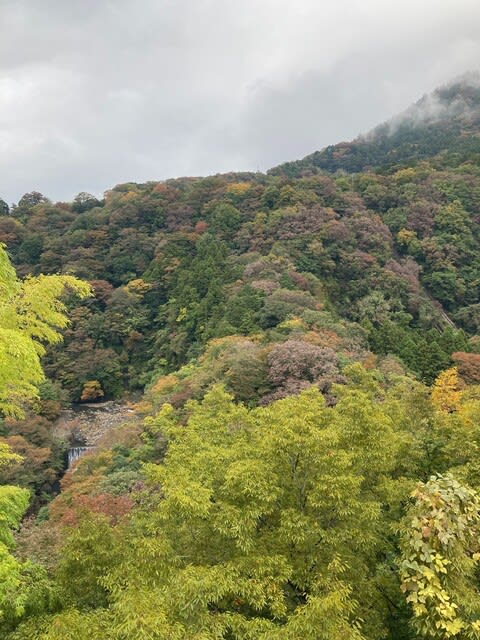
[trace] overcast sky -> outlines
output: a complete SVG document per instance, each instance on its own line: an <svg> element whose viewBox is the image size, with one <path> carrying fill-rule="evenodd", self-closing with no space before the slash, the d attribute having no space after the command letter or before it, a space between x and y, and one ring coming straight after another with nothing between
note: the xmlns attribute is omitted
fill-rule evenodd
<svg viewBox="0 0 480 640"><path fill-rule="evenodd" d="M156 180L187 175L205 175L233 170L265 170L283 161L297 159L326 145L355 137L398 112L437 86L464 72L480 68L480 1L474 0L228 0L0 0L0 196L12 203L26 191L37 190L54 199L70 199L81 190L98 194L120 182Z"/></svg>

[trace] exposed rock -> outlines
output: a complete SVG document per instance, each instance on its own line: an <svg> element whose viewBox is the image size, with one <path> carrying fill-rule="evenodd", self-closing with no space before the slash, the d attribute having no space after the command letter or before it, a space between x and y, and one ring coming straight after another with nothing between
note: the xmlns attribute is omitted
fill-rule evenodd
<svg viewBox="0 0 480 640"><path fill-rule="evenodd" d="M127 422L137 421L138 419L133 409L127 405L118 402L108 401L109 402L74 405L70 408L63 411L53 427L56 436L70 442L72 446L81 446L92 447L111 429Z"/></svg>

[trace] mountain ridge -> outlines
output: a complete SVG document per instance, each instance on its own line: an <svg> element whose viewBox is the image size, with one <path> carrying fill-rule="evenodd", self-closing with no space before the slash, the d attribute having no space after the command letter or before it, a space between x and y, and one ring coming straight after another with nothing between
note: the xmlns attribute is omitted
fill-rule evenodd
<svg viewBox="0 0 480 640"><path fill-rule="evenodd" d="M469 158L478 160L480 156L480 73L469 73L425 95L413 105L384 123L348 142L341 142L310 154L299 160L283 163L269 170L268 174L295 177L311 175L319 171L356 173L367 170L393 170L429 158L446 151L451 159L459 163ZM453 154L458 154L457 159L452 158Z"/></svg>
<svg viewBox="0 0 480 640"><path fill-rule="evenodd" d="M257 336L271 344L299 334L332 346L310 332L338 325L335 346L342 344L347 360L346 334L357 335L356 352L399 357L406 369L430 383L456 352L474 348L467 341L479 331L480 234L480 174L474 154L462 165L453 153L429 156L418 163L399 121L390 135L383 124L362 140L332 147L330 157L344 168L351 160L364 161L367 156L382 158L393 150L380 145L403 136L403 154L410 160L402 166L385 164L379 170L347 173L345 169L328 171L299 160L292 170L266 173L239 172L200 178L187 177L156 182L119 184L106 192L103 201L82 192L70 203L53 203L40 193L26 193L11 211L4 208L0 217L0 242L6 243L20 275L68 272L93 282L96 298L76 307L63 346L52 349L45 363L47 371L75 401L98 387L111 399L154 382L155 375L171 374L204 355L210 342L230 336ZM408 135L423 134L431 153L441 141L431 134L448 121L447 135L470 139L465 132L477 130L480 89L471 81L440 89L408 109ZM263 378L257 400L279 391ZM448 327L458 335L453 339L442 337ZM311 312L321 310L330 315L314 318Z"/></svg>

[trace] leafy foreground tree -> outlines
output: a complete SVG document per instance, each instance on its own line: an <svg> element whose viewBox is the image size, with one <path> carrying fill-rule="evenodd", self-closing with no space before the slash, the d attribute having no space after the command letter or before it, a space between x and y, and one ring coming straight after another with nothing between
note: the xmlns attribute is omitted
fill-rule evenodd
<svg viewBox="0 0 480 640"><path fill-rule="evenodd" d="M0 490L0 574L1 578L0 587L1 614L5 615L5 605L15 592L20 580L20 565L9 552L9 547L13 546L12 528L16 527L28 505L29 495L27 491L18 487L2 486ZM0 467L19 460L20 456L12 453L8 447L2 444L0 448ZM18 606L15 596L10 601L14 608Z"/></svg>
<svg viewBox="0 0 480 640"><path fill-rule="evenodd" d="M58 563L52 563L50 597L41 614L30 612L7 640L88 640L338 640L478 639L479 597L477 587L479 504L476 492L479 486L480 402L478 386L460 390L455 368L440 376L433 390L409 378L399 377L388 387L377 373L356 364L345 369L346 384L334 387L337 404L328 408L316 387L253 410L235 402L220 386L213 387L201 402L191 402L181 412L165 403L156 418L148 418L143 436L147 451L154 441L168 437L168 449L163 462L143 464L144 486L128 493L134 511L85 508L85 484L98 467L117 464L107 451L83 460L70 479L70 491L78 483L77 493L62 496L76 511L74 526L63 531ZM60 495L45 526L55 528L55 512L62 508ZM101 499L99 484L93 487L90 502Z"/></svg>
<svg viewBox="0 0 480 640"><path fill-rule="evenodd" d="M0 245L0 416L23 417L25 404L38 396L37 386L44 378L39 358L45 353L44 344L59 341L61 337L58 330L67 325L66 308L60 297L66 288L83 297L89 294L89 285L70 276L38 276L19 280L9 261L4 245ZM13 486L0 486L0 621L7 626L26 613L43 610L52 596L43 569L30 563L20 563L10 554L13 543L12 530L17 527L29 503L29 491ZM0 444L0 468L17 461L21 458L13 452L4 444Z"/></svg>
<svg viewBox="0 0 480 640"><path fill-rule="evenodd" d="M452 638L480 639L480 600L477 588L478 563L480 559L480 500L476 492L461 485L451 477L447 476L434 476L426 483L420 484L413 494L416 500L405 521L403 536L403 555L401 564L402 588L413 608L415 628L424 637L441 640Z"/></svg>
<svg viewBox="0 0 480 640"><path fill-rule="evenodd" d="M61 297L66 289L82 297L86 297L90 292L89 285L72 276L46 276L28 277L23 281L18 279L6 253L5 246L0 243L0 414L20 417L24 416L23 404L38 396L37 386L44 380L40 359L45 352L44 344L51 344L61 341L59 330L67 325L66 307Z"/></svg>
<svg viewBox="0 0 480 640"><path fill-rule="evenodd" d="M12 531L17 528L28 505L30 496L27 490L14 486L0 486L0 623L2 628L6 630L13 627L25 615L34 615L55 607L58 601L56 594L55 586L48 580L46 572L42 567L31 562L20 562L12 555L11 550L14 545ZM0 468L18 460L21 457L11 452L7 446L0 444Z"/></svg>
<svg viewBox="0 0 480 640"><path fill-rule="evenodd" d="M177 424L172 407L167 404L148 428L169 435L170 443L164 465L146 465L149 484L132 519L111 531L100 518L88 515L65 543L57 573L65 610L55 616L25 623L12 638L90 638L94 629L96 638L193 640L220 639L296 640L381 638L390 609L382 590L392 591L397 601L402 598L395 572L387 559L394 549L388 532L391 516L384 507L389 503L392 514L410 484L401 482L394 492L386 480L398 467L406 437L395 433L390 415L361 388L351 388L333 409L326 407L323 398L316 388L250 412L217 387L199 404L192 402L187 426Z"/></svg>

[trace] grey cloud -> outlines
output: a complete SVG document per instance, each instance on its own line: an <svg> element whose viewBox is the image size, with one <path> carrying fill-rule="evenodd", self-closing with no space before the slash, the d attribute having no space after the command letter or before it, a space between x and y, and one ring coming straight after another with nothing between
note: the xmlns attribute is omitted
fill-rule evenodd
<svg viewBox="0 0 480 640"><path fill-rule="evenodd" d="M27 191L37 189L54 199L70 199L82 189L99 194L120 181L136 181L237 170L264 170L280 162L301 157L327 144L356 136L390 117L438 85L480 63L480 5L472 0L405 0L402 4L382 0L288 0L91 0L4 0L0 6L2 33L0 49L0 195L11 202Z"/></svg>
<svg viewBox="0 0 480 640"><path fill-rule="evenodd" d="M394 132L402 124L407 121L416 125L420 125L424 123L433 123L445 118L460 116L467 117L474 115L475 111L465 95L457 95L454 100L448 101L442 100L442 90L459 86L469 87L478 89L480 86L480 72L468 72L453 79L449 82L439 87L440 91L435 91L422 97L421 99L391 119L388 123L390 132Z"/></svg>

